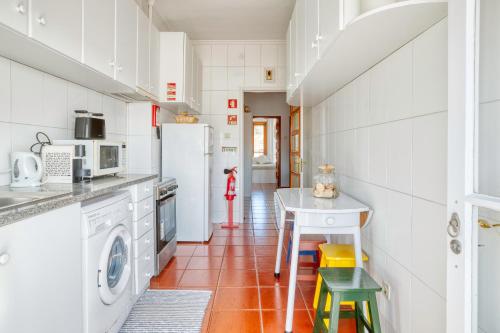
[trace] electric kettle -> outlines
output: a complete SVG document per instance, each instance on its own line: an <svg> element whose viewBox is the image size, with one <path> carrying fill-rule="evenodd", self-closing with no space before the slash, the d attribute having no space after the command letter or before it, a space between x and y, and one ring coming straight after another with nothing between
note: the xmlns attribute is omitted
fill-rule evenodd
<svg viewBox="0 0 500 333"><path fill-rule="evenodd" d="M40 157L33 153L27 152L12 152L11 155L11 167L12 183L9 185L12 187L32 187L41 185L42 171L42 162Z"/></svg>

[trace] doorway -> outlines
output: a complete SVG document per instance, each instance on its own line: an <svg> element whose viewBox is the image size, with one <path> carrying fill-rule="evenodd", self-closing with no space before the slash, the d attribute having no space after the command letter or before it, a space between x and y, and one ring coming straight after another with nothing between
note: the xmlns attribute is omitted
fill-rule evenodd
<svg viewBox="0 0 500 333"><path fill-rule="evenodd" d="M290 106L290 123L289 127L290 135L290 152L289 156L290 172L290 187L300 187L301 181L302 164L301 155L301 112L299 107Z"/></svg>
<svg viewBox="0 0 500 333"><path fill-rule="evenodd" d="M277 187L280 187L281 181L281 116L253 116L252 131L252 144L253 150L252 154L253 158L252 165L252 180L253 184L276 184Z"/></svg>

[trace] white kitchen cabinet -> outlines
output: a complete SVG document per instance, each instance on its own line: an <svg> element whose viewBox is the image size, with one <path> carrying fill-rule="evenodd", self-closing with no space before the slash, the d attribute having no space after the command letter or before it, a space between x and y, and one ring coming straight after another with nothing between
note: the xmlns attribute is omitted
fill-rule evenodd
<svg viewBox="0 0 500 333"><path fill-rule="evenodd" d="M75 204L14 223L0 228L0 332L29 333L33 332L52 333L81 332L83 328L82 319L82 247L80 217L80 204Z"/></svg>
<svg viewBox="0 0 500 333"><path fill-rule="evenodd" d="M319 0L319 9L318 13L319 19L318 45L319 51L319 57L321 58L328 46L336 39L340 32L341 18L342 16L340 10L340 1L344 0Z"/></svg>
<svg viewBox="0 0 500 333"><path fill-rule="evenodd" d="M29 0L2 0L0 3L0 23L4 24L26 35L28 31L28 22Z"/></svg>
<svg viewBox="0 0 500 333"><path fill-rule="evenodd" d="M295 10L295 24L296 28L295 43L295 74L294 74L296 82L295 83L298 87L306 75L306 68L305 64L306 60L306 15L306 0L297 0Z"/></svg>
<svg viewBox="0 0 500 333"><path fill-rule="evenodd" d="M137 79L136 86L141 89L145 91L149 91L149 61L150 63L149 54L149 20L145 13L137 6Z"/></svg>
<svg viewBox="0 0 500 333"><path fill-rule="evenodd" d="M82 9L82 0L32 0L30 9L31 15L31 36L37 40L56 50L77 60L82 60L82 20L83 16Z"/></svg>
<svg viewBox="0 0 500 333"><path fill-rule="evenodd" d="M195 113L201 111L201 105L202 71L200 59L196 53L193 46L186 33L182 32L162 32L160 46L160 102L162 106L172 111L177 111L187 109Z"/></svg>
<svg viewBox="0 0 500 333"><path fill-rule="evenodd" d="M306 57L305 64L305 72L307 73L314 65L318 59L319 55L318 49L319 45L319 0L307 0L306 5L306 9L305 16L306 22L305 45ZM335 2L335 0L328 0L331 2Z"/></svg>
<svg viewBox="0 0 500 333"><path fill-rule="evenodd" d="M136 82L137 44L137 6L134 0L116 0L116 30L115 41L116 45L115 64L115 79L130 87L135 87Z"/></svg>
<svg viewBox="0 0 500 333"><path fill-rule="evenodd" d="M115 65L115 0L84 0L84 30L83 57L84 63L98 71L110 77L114 77Z"/></svg>
<svg viewBox="0 0 500 333"><path fill-rule="evenodd" d="M150 45L150 64L149 87L149 91L154 97L158 97L159 93L159 80L160 63L159 65L160 59L160 34L158 29L152 24L151 26Z"/></svg>

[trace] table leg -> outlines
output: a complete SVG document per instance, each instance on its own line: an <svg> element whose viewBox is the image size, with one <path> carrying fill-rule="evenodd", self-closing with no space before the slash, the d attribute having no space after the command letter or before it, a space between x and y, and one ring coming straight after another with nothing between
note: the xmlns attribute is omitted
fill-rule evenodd
<svg viewBox="0 0 500 333"><path fill-rule="evenodd" d="M356 228L353 232L354 248L355 251L356 267L363 267L362 252L361 237L360 228Z"/></svg>
<svg viewBox="0 0 500 333"><path fill-rule="evenodd" d="M299 250L300 240L300 230L299 223L295 223L293 235L292 250L290 270L289 287L288 294L287 307L286 318L285 333L291 333L293 324L294 305L296 288L297 275L298 263ZM301 218L299 213L296 213L296 221Z"/></svg>
<svg viewBox="0 0 500 333"><path fill-rule="evenodd" d="M285 228L286 211L282 210L280 211L279 232L279 233L277 249L276 260L274 276L279 278L280 274L280 268L282 256L283 248L283 244Z"/></svg>

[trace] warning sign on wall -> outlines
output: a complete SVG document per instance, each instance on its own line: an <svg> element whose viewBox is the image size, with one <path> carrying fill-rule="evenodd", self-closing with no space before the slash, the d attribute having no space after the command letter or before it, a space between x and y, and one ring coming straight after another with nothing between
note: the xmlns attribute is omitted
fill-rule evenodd
<svg viewBox="0 0 500 333"><path fill-rule="evenodd" d="M236 109L238 104L237 99L228 99L228 109Z"/></svg>
<svg viewBox="0 0 500 333"><path fill-rule="evenodd" d="M174 82L168 82L167 85L167 101L176 101L176 83Z"/></svg>
<svg viewBox="0 0 500 333"><path fill-rule="evenodd" d="M230 125L237 125L237 115L228 115L227 118L227 124Z"/></svg>

